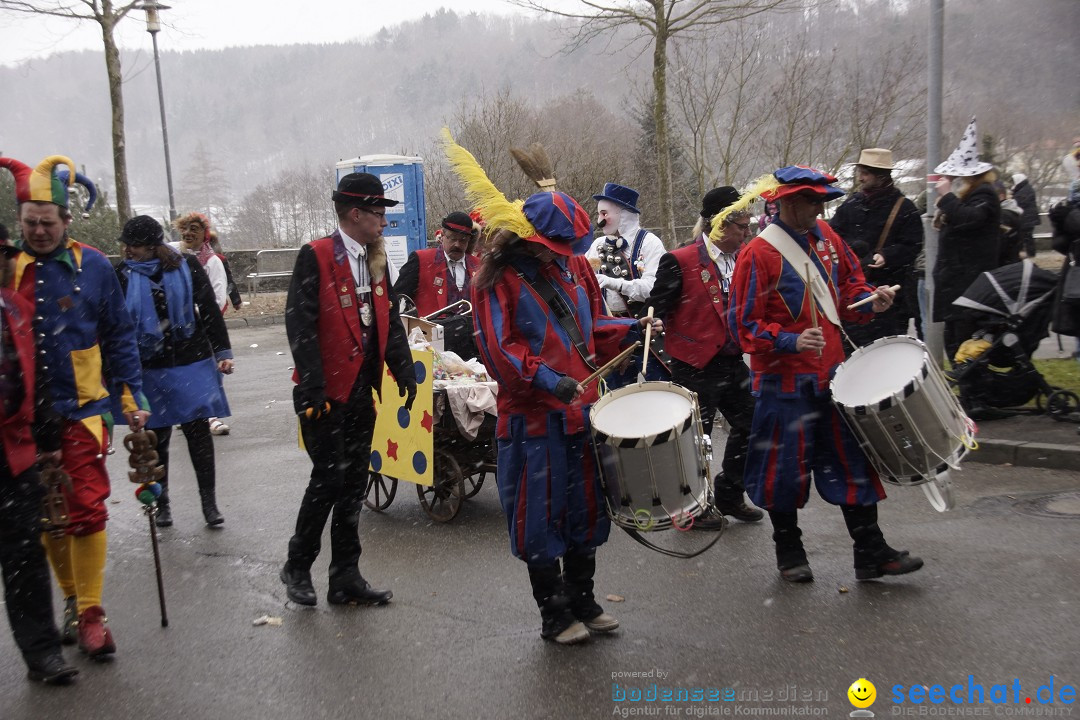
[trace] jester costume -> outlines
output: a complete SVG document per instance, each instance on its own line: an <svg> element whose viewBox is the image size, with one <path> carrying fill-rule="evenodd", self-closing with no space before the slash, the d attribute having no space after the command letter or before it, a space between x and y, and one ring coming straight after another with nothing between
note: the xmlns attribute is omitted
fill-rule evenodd
<svg viewBox="0 0 1080 720"><path fill-rule="evenodd" d="M762 196L780 202L781 211L775 222L740 251L732 280L728 325L751 360L752 389L756 399L745 477L748 493L755 504L767 510L773 523L778 566L784 579L799 583L813 579L801 541L796 512L808 501L811 476L820 495L828 502L841 507L854 543L856 577L867 579L917 570L923 562L887 546L877 523L876 502L886 497L879 478L831 399L829 382L844 357L841 329L827 318L820 300L811 293L808 283L776 242L790 238L801 252L802 271L820 275L842 322L864 322L870 317L871 305L848 311L847 306L867 297L875 289L866 283L856 258L843 240L819 219L809 233L797 233L785 219L784 203L817 205L843 195L832 176L813 169L793 166L774 172L774 187ZM819 324L826 343L821 351L796 349L801 333ZM779 232L786 236L770 241Z"/></svg>

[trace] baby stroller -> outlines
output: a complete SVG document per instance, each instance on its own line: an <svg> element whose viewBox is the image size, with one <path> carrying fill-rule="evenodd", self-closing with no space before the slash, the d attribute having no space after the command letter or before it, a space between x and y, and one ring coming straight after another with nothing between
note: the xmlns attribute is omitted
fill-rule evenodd
<svg viewBox="0 0 1080 720"><path fill-rule="evenodd" d="M1040 268L1028 259L981 274L953 304L963 308L979 329L973 338L962 344L947 377L959 387L961 404L970 417L983 420L998 419L1030 411L1020 408L1035 398L1038 412L1045 412L1058 421L1076 421L1080 400L1076 393L1049 385L1032 363L1031 358L1041 341L1049 335L1049 325L1057 281L1056 275Z"/></svg>

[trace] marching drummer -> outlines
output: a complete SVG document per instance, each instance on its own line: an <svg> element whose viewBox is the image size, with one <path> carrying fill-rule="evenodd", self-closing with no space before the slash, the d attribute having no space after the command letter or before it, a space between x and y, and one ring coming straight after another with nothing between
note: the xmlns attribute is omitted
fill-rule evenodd
<svg viewBox="0 0 1080 720"><path fill-rule="evenodd" d="M749 235L750 217L746 210L730 214L722 221L713 222L718 213L739 200L739 193L733 186L714 188L706 193L695 232L695 243L663 255L660 260L651 296L645 304L654 307L655 315L664 319L666 328L665 350L671 358L670 364L673 381L699 394L703 434L710 437L716 410L720 411L731 427L723 456L723 469L714 479L717 512L745 522L759 522L765 515L745 502L743 480L754 402L749 390L749 373L738 344L728 332L727 307L731 279L737 252ZM693 527L708 530L724 527L722 516L699 518Z"/></svg>
<svg viewBox="0 0 1080 720"><path fill-rule="evenodd" d="M779 203L779 217L741 250L731 283L729 323L744 352L751 354L751 372L756 402L746 469L746 485L752 501L767 510L773 526L777 565L784 581L807 582L813 579L796 517L809 498L811 474L818 492L828 503L840 506L854 545L854 565L857 580L909 573L922 568L923 560L888 546L878 524L877 502L886 496L879 478L831 399L829 380L844 357L839 323L867 321L873 312L883 312L891 306L895 293L886 286L876 290L865 281L857 259L841 238L819 219L825 202L843 196L832 175L807 167L783 167L754 186L733 208L745 207L754 194ZM873 300L851 311L847 306L870 296Z"/></svg>
<svg viewBox="0 0 1080 720"><path fill-rule="evenodd" d="M639 338L646 321L602 316L599 288L587 260L571 254L573 246L591 233L590 217L572 197L558 191L533 194L520 206L512 205L494 187L471 155L447 137L447 152L455 172L466 181L466 195L481 199L481 211L495 233L472 287L476 338L485 365L499 384L497 441L499 498L507 518L512 553L527 564L534 599L540 609L543 638L565 645L587 640L591 634L616 630L620 623L596 602L593 591L597 548L606 541L610 528L595 463L588 423L589 407L598 398L595 384L580 385L595 365L615 357L621 348ZM654 320L653 328L660 331L662 323Z"/></svg>
<svg viewBox="0 0 1080 720"><path fill-rule="evenodd" d="M472 277L479 265L479 260L467 251L475 240L473 219L463 211L455 211L443 218L440 229L436 233L437 246L413 252L404 265L394 286L395 294L408 296L416 303L418 316L430 315L455 302L469 297L469 286Z"/></svg>

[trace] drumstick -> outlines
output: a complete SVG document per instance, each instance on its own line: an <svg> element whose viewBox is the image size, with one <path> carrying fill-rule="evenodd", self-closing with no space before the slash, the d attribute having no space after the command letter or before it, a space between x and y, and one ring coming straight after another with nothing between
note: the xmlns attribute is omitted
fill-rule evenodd
<svg viewBox="0 0 1080 720"><path fill-rule="evenodd" d="M635 341L633 344L625 349L578 384L584 387L608 372L616 365L623 361L641 345L641 341Z"/></svg>
<svg viewBox="0 0 1080 720"><path fill-rule="evenodd" d="M846 307L850 310L857 308L878 298L878 290L876 290L865 298ZM902 287L899 285L894 285L887 288L894 292L898 291Z"/></svg>
<svg viewBox="0 0 1080 720"><path fill-rule="evenodd" d="M643 359L641 373L642 379L644 379L648 360L651 342L652 328L652 323L654 310L653 306L649 306L647 315L648 323L645 330L645 341Z"/></svg>
<svg viewBox="0 0 1080 720"><path fill-rule="evenodd" d="M814 329L819 329L819 326L816 307L816 300L812 289L811 272L811 267L809 263L805 263L807 290L808 288L811 314L813 326ZM821 357L823 353L821 347L817 351L818 356Z"/></svg>

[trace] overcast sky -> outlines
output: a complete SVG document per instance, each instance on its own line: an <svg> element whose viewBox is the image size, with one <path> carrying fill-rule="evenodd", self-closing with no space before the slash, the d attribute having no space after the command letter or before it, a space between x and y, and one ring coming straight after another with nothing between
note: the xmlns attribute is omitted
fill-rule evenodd
<svg viewBox="0 0 1080 720"><path fill-rule="evenodd" d="M164 26L158 38L161 51L190 50L246 45L338 42L368 37L383 27L432 13L441 7L450 7L460 14L472 11L506 14L521 11L501 0L300 0L158 0L172 8L161 13ZM86 49L101 50L102 44L99 25L91 21L78 21L18 14L0 11L0 64L10 65L63 50ZM121 48L142 49L151 47L142 11L134 11L121 24L116 34Z"/></svg>

